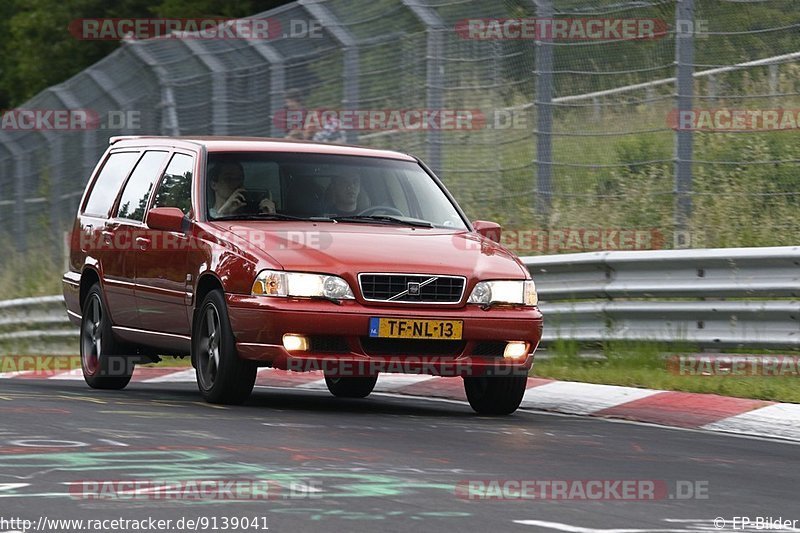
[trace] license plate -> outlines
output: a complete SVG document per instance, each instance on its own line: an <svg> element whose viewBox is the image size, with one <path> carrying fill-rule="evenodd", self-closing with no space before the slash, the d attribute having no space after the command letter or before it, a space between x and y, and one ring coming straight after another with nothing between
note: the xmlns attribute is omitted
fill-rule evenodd
<svg viewBox="0 0 800 533"><path fill-rule="evenodd" d="M459 320L400 319L396 318L386 318L372 317L370 321L369 330L369 337L391 338L426 339L460 340L462 336L463 322Z"/></svg>

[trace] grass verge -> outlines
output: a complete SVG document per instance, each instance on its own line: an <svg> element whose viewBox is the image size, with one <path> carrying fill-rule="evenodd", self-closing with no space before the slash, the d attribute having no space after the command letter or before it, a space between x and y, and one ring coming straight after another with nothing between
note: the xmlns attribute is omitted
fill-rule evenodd
<svg viewBox="0 0 800 533"><path fill-rule="evenodd" d="M687 353L682 349L669 349L657 344L615 344L602 347L605 360L588 360L579 356L576 347L570 343L562 343L554 346L551 351L555 352L553 358L536 361L532 374L536 377L570 381L702 393L711 393L727 396L795 403L800 403L800 375L757 376L735 375L684 375L668 367L665 355ZM784 352L776 355L797 355Z"/></svg>

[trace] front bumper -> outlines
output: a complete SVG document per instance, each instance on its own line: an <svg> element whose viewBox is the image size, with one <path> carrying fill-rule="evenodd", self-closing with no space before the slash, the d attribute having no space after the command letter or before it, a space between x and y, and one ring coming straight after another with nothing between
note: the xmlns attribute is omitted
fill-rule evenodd
<svg viewBox="0 0 800 533"><path fill-rule="evenodd" d="M370 306L354 301L345 301L340 305L324 300L255 297L229 294L227 298L228 312L240 357L281 369L299 371L322 370L331 375L367 375L379 372L413 373L452 376L526 374L533 364L534 353L541 339L542 316L538 308L512 307L495 307L486 311L471 305L456 308L433 306ZM463 321L462 341L371 339L368 335L370 317L410 318ZM282 338L287 333L305 335L315 339L325 339L324 343L312 342L311 350L302 352L289 352L283 347ZM527 355L518 359L503 359L501 347L508 341L524 341L530 344Z"/></svg>

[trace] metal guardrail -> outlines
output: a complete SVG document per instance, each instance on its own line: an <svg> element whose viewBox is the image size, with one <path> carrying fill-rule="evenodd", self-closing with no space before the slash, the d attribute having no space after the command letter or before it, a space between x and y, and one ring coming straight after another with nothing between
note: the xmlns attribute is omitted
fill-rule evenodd
<svg viewBox="0 0 800 533"><path fill-rule="evenodd" d="M77 354L79 350L78 346L79 334L78 330L67 318L65 305L62 295L47 296L0 301L0 353L15 354L25 353L48 354Z"/></svg>
<svg viewBox="0 0 800 533"><path fill-rule="evenodd" d="M756 348L800 348L800 247L600 252L528 257L521 258L536 281L545 320L543 343L550 343L558 339L591 342L635 340L686 343L704 348L742 346ZM0 301L0 353L78 353L78 330L68 321L61 295Z"/></svg>
<svg viewBox="0 0 800 533"><path fill-rule="evenodd" d="M583 342L633 340L684 343L705 348L738 346L772 348L800 348L800 247L775 247L692 250L618 251L530 257L521 258L535 279L545 319L544 342L567 339Z"/></svg>

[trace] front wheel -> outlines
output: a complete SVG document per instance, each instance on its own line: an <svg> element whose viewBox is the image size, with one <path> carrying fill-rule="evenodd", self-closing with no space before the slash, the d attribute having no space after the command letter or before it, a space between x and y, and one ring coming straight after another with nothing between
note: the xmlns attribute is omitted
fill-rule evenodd
<svg viewBox="0 0 800 533"><path fill-rule="evenodd" d="M378 377L377 375L371 376L347 377L335 377L326 375L325 379L328 389L333 396L344 398L365 398L372 392L376 384Z"/></svg>
<svg viewBox="0 0 800 533"><path fill-rule="evenodd" d="M91 387L97 389L120 390L126 387L131 380L134 368L134 359L121 353L120 346L113 336L111 320L106 308L99 283L95 283L90 289L84 302L82 313L80 336L80 350L82 371L86 383Z"/></svg>
<svg viewBox="0 0 800 533"><path fill-rule="evenodd" d="M472 408L479 414L494 415L504 415L511 414L519 407L526 389L527 381L527 376L484 376L482 377L464 377L464 385L467 398Z"/></svg>
<svg viewBox="0 0 800 533"><path fill-rule="evenodd" d="M192 349L198 387L205 400L210 403L237 405L244 403L249 397L254 387L257 371L255 363L239 358L222 291L214 290L205 297L197 314L192 332Z"/></svg>

